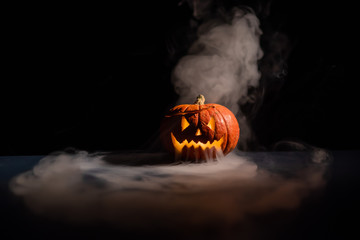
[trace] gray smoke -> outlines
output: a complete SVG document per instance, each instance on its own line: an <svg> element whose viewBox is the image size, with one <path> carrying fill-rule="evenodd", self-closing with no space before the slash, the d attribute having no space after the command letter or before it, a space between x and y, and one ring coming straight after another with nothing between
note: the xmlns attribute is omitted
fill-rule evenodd
<svg viewBox="0 0 360 240"><path fill-rule="evenodd" d="M263 53L260 47L259 40L261 33L259 26L259 21L253 13L244 11L236 8L232 11L231 20L225 19L211 19L200 26L198 30L198 38L193 44L189 50L188 55L182 57L174 70L172 81L176 91L180 97L177 103L192 103L198 94L203 94L208 103L217 103L226 106L237 116L241 130L240 144L245 145L247 140L251 137L251 131L246 118L240 109L239 105L245 104L249 100L248 95L248 88L259 86L260 73L258 69L258 60L262 57Z"/></svg>
<svg viewBox="0 0 360 240"><path fill-rule="evenodd" d="M209 227L220 236L231 233L235 236L252 233L257 223L251 221L253 215L260 216L279 210L290 210L299 206L304 198L323 187L325 183L324 174L328 165L328 154L320 150L310 152L292 152L254 153L234 152L217 161L200 164L168 164L131 166L111 164L104 160L107 155L92 155L85 152L79 152L75 154L59 153L45 157L30 171L19 175L12 180L10 187L15 194L22 197L29 208L38 215L67 222L86 224L101 223L121 229L134 229L152 234L156 231L170 231L177 234L193 236L206 234ZM153 154L133 154L132 158L142 160L165 157L162 152ZM127 158L129 154L120 154L116 157L120 160ZM235 227L239 225L246 226L246 229Z"/></svg>

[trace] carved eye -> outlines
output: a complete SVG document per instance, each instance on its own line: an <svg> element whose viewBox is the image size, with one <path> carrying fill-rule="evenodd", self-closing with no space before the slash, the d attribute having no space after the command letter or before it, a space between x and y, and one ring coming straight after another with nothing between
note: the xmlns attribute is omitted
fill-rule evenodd
<svg viewBox="0 0 360 240"><path fill-rule="evenodd" d="M215 121L213 117L212 116L208 124L207 125L210 129L215 130Z"/></svg>
<svg viewBox="0 0 360 240"><path fill-rule="evenodd" d="M181 127L183 132L190 124L189 123L183 115L181 122Z"/></svg>

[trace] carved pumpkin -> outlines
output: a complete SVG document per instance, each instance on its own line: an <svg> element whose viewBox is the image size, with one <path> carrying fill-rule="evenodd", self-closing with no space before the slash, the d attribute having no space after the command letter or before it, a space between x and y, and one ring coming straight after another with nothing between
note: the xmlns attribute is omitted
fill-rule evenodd
<svg viewBox="0 0 360 240"><path fill-rule="evenodd" d="M164 145L169 151L174 152L176 156L182 159L197 160L204 160L218 156L225 155L230 152L236 147L239 137L239 125L234 115L230 110L223 106L218 104L204 104L205 100L204 95L199 95L194 104L185 104L176 106L169 110L168 114L165 116L161 125L161 138Z"/></svg>

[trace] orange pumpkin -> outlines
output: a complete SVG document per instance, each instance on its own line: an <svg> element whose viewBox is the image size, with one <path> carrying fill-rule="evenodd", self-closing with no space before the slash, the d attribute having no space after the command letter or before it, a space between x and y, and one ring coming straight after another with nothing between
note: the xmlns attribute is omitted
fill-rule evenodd
<svg viewBox="0 0 360 240"><path fill-rule="evenodd" d="M161 125L161 138L164 145L169 151L174 152L176 156L182 159L197 160L204 160L214 158L218 156L225 155L232 151L236 147L239 137L240 129L237 121L233 113L227 108L218 104L204 104L205 100L204 95L199 95L194 104L185 104L176 106L171 109L164 118Z"/></svg>

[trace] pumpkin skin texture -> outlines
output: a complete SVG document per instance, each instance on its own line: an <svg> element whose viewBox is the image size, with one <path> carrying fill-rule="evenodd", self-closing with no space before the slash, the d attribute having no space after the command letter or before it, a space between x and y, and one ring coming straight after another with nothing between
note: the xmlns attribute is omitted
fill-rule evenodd
<svg viewBox="0 0 360 240"><path fill-rule="evenodd" d="M194 104L185 104L176 106L169 110L163 119L161 126L161 140L166 149L174 153L176 157L180 157L181 159L193 161L213 159L218 156L225 155L232 151L236 147L239 137L240 131L238 123L234 115L230 110L223 106L218 104L204 104L204 98L201 94ZM203 100L199 100L202 96Z"/></svg>

